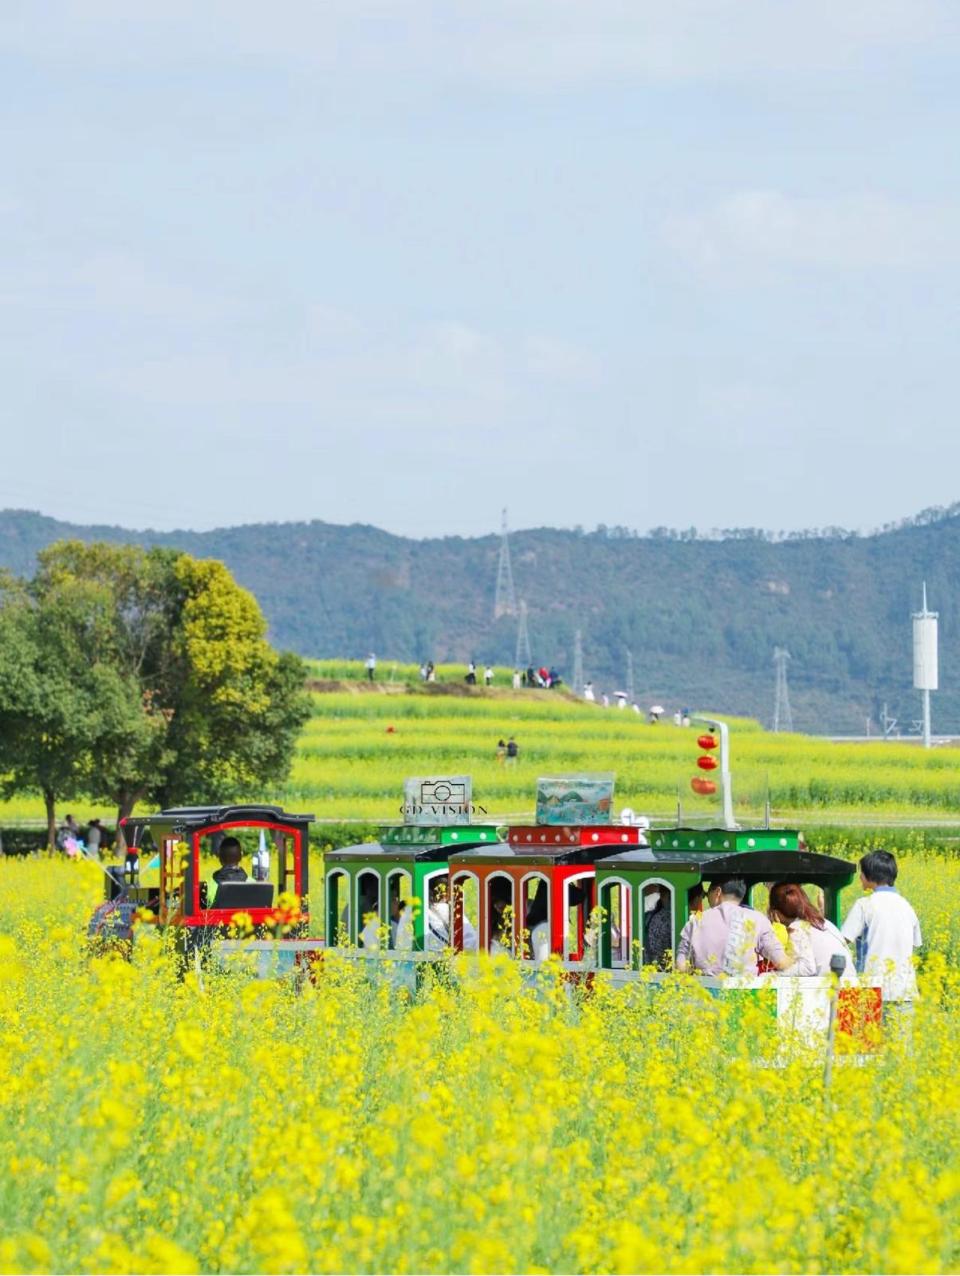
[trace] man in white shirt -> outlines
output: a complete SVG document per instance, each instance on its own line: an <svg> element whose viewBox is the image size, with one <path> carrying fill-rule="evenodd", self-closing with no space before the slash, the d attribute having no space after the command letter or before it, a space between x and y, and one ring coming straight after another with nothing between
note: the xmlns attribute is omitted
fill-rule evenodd
<svg viewBox="0 0 960 1276"><path fill-rule="evenodd" d="M888 1008L900 1010L910 1008L917 991L913 952L921 946L922 940L918 919L912 907L895 889L898 867L895 857L887 851L877 850L864 855L859 862L861 885L869 893L855 902L841 929L842 938L856 947L857 970L881 984L885 1018Z"/></svg>

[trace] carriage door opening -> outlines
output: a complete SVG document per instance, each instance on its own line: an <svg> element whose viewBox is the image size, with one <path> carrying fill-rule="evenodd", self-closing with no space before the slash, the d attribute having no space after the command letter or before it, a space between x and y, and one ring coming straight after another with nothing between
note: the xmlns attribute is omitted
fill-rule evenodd
<svg viewBox="0 0 960 1276"><path fill-rule="evenodd" d="M601 921L601 964L606 968L629 968L631 964L631 888L625 882L614 880L605 882L601 889L600 901L602 910Z"/></svg>
<svg viewBox="0 0 960 1276"><path fill-rule="evenodd" d="M514 921L515 907L513 878L502 874L493 874L486 880L486 907L485 911L487 946L488 951L493 955L506 953L510 955L514 955Z"/></svg>
<svg viewBox="0 0 960 1276"><path fill-rule="evenodd" d="M591 875L575 879L568 879L564 884L564 898L565 902L564 915L564 956L566 960L583 961L585 953L589 920L593 905L594 880Z"/></svg>
<svg viewBox="0 0 960 1276"><path fill-rule="evenodd" d="M357 876L356 882L357 938L359 946L369 951L376 951L380 945L380 930L382 921L379 874L372 870L363 870Z"/></svg>
<svg viewBox="0 0 960 1276"><path fill-rule="evenodd" d="M405 870L395 870L389 874L387 894L389 935L388 946L390 950L408 951L413 948L413 912L414 908L412 879L410 873Z"/></svg>
<svg viewBox="0 0 960 1276"><path fill-rule="evenodd" d="M551 953L550 882L540 874L527 878L522 882L521 905L523 922L522 931L522 955L524 960L544 961Z"/></svg>
<svg viewBox="0 0 960 1276"><path fill-rule="evenodd" d="M479 886L477 878L471 873L464 872L453 876L451 882L450 942L455 952L476 952L478 948L479 902ZM442 917L442 906L439 911Z"/></svg>
<svg viewBox="0 0 960 1276"><path fill-rule="evenodd" d="M326 880L326 943L330 946L350 944L350 927L351 915L349 875L341 868L328 873Z"/></svg>

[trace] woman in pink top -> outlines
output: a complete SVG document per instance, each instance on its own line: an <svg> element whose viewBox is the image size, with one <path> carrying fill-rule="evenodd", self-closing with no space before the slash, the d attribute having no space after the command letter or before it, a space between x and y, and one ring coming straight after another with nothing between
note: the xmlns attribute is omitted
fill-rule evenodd
<svg viewBox="0 0 960 1276"><path fill-rule="evenodd" d="M799 884L780 882L771 887L768 914L771 920L785 925L796 952L809 950L814 962L816 975L829 975L831 957L841 955L846 963L841 979L845 982L856 981L856 972L848 947L838 931L811 902Z"/></svg>

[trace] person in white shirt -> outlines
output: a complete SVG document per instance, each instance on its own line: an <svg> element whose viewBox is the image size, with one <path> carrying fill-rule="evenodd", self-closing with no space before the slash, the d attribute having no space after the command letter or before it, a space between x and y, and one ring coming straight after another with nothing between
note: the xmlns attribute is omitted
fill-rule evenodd
<svg viewBox="0 0 960 1276"><path fill-rule="evenodd" d="M413 935L411 911L407 900L395 895L391 902L391 916L389 945L391 950L400 951L408 951L413 949Z"/></svg>
<svg viewBox="0 0 960 1276"><path fill-rule="evenodd" d="M831 975L831 959L835 956L843 957L845 965L841 978L842 983L857 983L856 970L848 949L839 931L811 902L799 884L779 882L771 887L769 899L769 916L771 921L785 925L793 948L798 956L809 951L817 976Z"/></svg>
<svg viewBox="0 0 960 1276"><path fill-rule="evenodd" d="M441 951L452 946L451 918L450 903L447 897L447 884L445 879L437 878L430 883L430 899L426 921L426 948L430 951ZM462 919L462 944L464 952L476 952L478 945L478 938L476 929L464 913Z"/></svg>
<svg viewBox="0 0 960 1276"><path fill-rule="evenodd" d="M844 940L855 945L857 970L881 985L885 1020L902 1009L911 1009L917 991L913 954L923 944L919 923L913 908L895 889L898 867L895 857L887 851L877 850L864 855L859 862L861 885L869 893L855 902L841 929Z"/></svg>

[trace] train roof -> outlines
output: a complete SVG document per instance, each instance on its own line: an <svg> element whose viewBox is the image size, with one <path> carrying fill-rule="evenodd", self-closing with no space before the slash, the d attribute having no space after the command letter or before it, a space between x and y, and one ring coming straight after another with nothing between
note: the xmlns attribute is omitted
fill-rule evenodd
<svg viewBox="0 0 960 1276"><path fill-rule="evenodd" d="M382 829L379 841L341 847L326 853L326 862L343 863L370 861L395 862L431 862L446 863L453 853L474 845L491 847L497 844L501 830L495 825L420 826L406 825Z"/></svg>
<svg viewBox="0 0 960 1276"><path fill-rule="evenodd" d="M793 829L761 829L749 828L732 830L719 828L677 828L654 829L649 832L648 837L651 847L657 850L683 849L702 851L728 851L732 853L742 851L787 849L796 851L807 849L803 833Z"/></svg>
<svg viewBox="0 0 960 1276"><path fill-rule="evenodd" d="M279 806L259 804L235 804L218 806L210 805L169 808L150 815L130 817L122 822L125 829L138 830L146 827L164 829L179 832L193 832L226 824L278 825L301 829L316 821L313 814L297 814L286 812Z"/></svg>
<svg viewBox="0 0 960 1276"><path fill-rule="evenodd" d="M815 884L848 883L853 877L856 867L853 863L839 858L814 852L780 847L737 851L719 848L709 850L680 848L658 849L650 846L608 856L598 861L598 868L606 872L624 871L652 875L659 871L695 872L703 879L713 881L723 878L739 877L749 882L792 880Z"/></svg>

